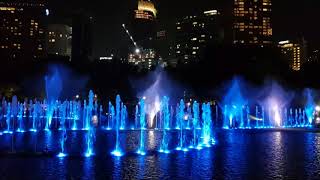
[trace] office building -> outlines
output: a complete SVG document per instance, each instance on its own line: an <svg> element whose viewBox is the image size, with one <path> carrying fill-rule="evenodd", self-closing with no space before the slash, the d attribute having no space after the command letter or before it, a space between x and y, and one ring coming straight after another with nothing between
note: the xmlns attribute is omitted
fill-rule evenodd
<svg viewBox="0 0 320 180"><path fill-rule="evenodd" d="M197 61L201 59L208 44L215 42L218 43L223 40L223 30L220 24L219 15L220 17L220 12L217 10L209 10L196 15L190 15L179 19L176 23L176 33L175 44L174 49L176 57L180 63L186 64L192 61Z"/></svg>
<svg viewBox="0 0 320 180"><path fill-rule="evenodd" d="M88 61L92 60L92 55L93 35L93 16L87 14L81 11L80 12L76 12L73 16L72 21L72 51L71 60L74 61Z"/></svg>
<svg viewBox="0 0 320 180"><path fill-rule="evenodd" d="M126 29L126 27L124 24L123 26L132 42L131 52L128 55L128 63L135 66L138 66L139 69L147 69L149 70L158 63L159 58L155 49L156 25L157 11L155 6L153 2L149 0L137 0L137 6L134 11L134 15L131 23L130 30Z"/></svg>
<svg viewBox="0 0 320 180"><path fill-rule="evenodd" d="M49 55L67 56L71 58L71 51L72 45L71 47L72 39L72 27L62 24L50 24L48 25L47 42L47 50Z"/></svg>
<svg viewBox="0 0 320 180"><path fill-rule="evenodd" d="M278 44L278 46L281 50L282 53L286 58L289 62L290 68L294 71L300 71L304 62L306 61L306 44L304 40L303 39L300 41L292 41L288 40L284 41L280 41Z"/></svg>
<svg viewBox="0 0 320 180"><path fill-rule="evenodd" d="M25 0L25 1L4 2L0 2L0 36L1 34L0 43L0 56L2 60L6 60L15 61L19 60L22 61L32 60L36 60L45 56L46 55L45 42L45 32L46 34L45 23L46 15L48 15L48 10L46 10L45 5L42 1Z"/></svg>
<svg viewBox="0 0 320 180"><path fill-rule="evenodd" d="M273 36L271 16L272 10L272 5L271 0L234 0L233 7L232 32L233 44L248 45L254 45L263 46L267 45L267 46L272 44L272 34Z"/></svg>

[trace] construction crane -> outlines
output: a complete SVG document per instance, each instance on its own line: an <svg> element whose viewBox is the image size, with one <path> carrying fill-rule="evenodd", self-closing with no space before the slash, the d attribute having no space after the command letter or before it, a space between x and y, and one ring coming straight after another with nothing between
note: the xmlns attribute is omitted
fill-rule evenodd
<svg viewBox="0 0 320 180"><path fill-rule="evenodd" d="M122 24L122 26L125 31L132 42L135 47L135 51L138 55L140 53L140 49L137 44L134 40L128 29L127 29L125 24Z"/></svg>

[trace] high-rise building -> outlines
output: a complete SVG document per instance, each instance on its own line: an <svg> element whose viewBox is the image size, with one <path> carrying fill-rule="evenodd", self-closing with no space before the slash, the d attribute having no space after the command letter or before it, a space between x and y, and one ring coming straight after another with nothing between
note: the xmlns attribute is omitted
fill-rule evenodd
<svg viewBox="0 0 320 180"><path fill-rule="evenodd" d="M223 31L220 25L219 14L220 14L218 10L208 10L210 11L205 11L200 14L186 16L177 20L176 25L176 34L175 45L174 50L175 48L175 54L178 61L186 64L191 61L195 61L199 60L203 56L205 48L209 43L216 42L221 42L223 39Z"/></svg>
<svg viewBox="0 0 320 180"><path fill-rule="evenodd" d="M154 48L153 41L155 37L156 33L156 23L157 11L153 2L149 0L138 0L138 3L137 8L134 12L134 16L132 24L132 35L134 39L137 43L140 46L145 49L150 48Z"/></svg>
<svg viewBox="0 0 320 180"><path fill-rule="evenodd" d="M134 14L130 30L126 29L126 25L123 25L132 42L132 46L131 51L128 56L128 63L139 67L139 69L150 69L157 64L158 56L156 50L155 51L156 25L157 11L153 2L149 0L138 0L137 8L134 10Z"/></svg>
<svg viewBox="0 0 320 180"><path fill-rule="evenodd" d="M260 45L260 46L272 44L272 24L271 20L272 6L271 0L234 0L233 7L232 32L233 44L252 45Z"/></svg>
<svg viewBox="0 0 320 180"><path fill-rule="evenodd" d="M93 27L93 17L83 12L77 12L73 15L72 22L72 55L71 60L74 61L82 61L91 60L92 56Z"/></svg>
<svg viewBox="0 0 320 180"><path fill-rule="evenodd" d="M42 1L28 0L18 0L11 2L0 2L0 55L1 59L16 60L32 60L40 58L45 56L46 52L45 47L45 18L48 13L43 2Z"/></svg>
<svg viewBox="0 0 320 180"><path fill-rule="evenodd" d="M285 41L280 41L278 44L278 45L281 50L282 54L286 57L289 62L290 68L295 71L300 71L303 63L306 61L306 44L304 40L300 41L293 41L287 40Z"/></svg>
<svg viewBox="0 0 320 180"><path fill-rule="evenodd" d="M71 51L72 45L71 47L72 37L72 27L62 24L50 24L48 25L47 42L47 48L48 54L50 54L62 56L66 56L71 57Z"/></svg>

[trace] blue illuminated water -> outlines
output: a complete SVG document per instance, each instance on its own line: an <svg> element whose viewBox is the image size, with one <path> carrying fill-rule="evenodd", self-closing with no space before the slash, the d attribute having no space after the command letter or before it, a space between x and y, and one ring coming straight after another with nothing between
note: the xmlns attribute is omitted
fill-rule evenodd
<svg viewBox="0 0 320 180"><path fill-rule="evenodd" d="M127 147L121 146L127 152L131 152L119 158L108 155L114 147L113 143L114 135L111 131L97 131L97 139L95 145L96 155L89 158L81 156L71 156L82 152L86 149L86 145L80 141L87 135L84 131L67 131L68 138L65 145L69 152L69 156L62 158L55 157L17 156L0 156L0 170L2 179L49 179L128 179L242 179L320 179L320 171L320 133L303 131L247 130L221 130L214 133L217 144L211 148L207 148L200 151L191 151L184 153L177 151L173 151L169 154L157 153L162 137L161 131L147 131L146 136L146 148L148 152L145 156L140 156L135 153L139 139L140 131L129 131L125 133L120 133L121 144L127 143ZM43 131L38 133L36 139L33 132L17 133L13 139L15 145L14 149L17 153L23 150L34 151L43 151L47 145L48 151L59 151L59 131ZM10 143L12 139L10 134L5 134L1 137L0 151L11 151ZM178 132L170 133L173 139L178 138ZM174 144L170 143L168 147L173 148Z"/></svg>

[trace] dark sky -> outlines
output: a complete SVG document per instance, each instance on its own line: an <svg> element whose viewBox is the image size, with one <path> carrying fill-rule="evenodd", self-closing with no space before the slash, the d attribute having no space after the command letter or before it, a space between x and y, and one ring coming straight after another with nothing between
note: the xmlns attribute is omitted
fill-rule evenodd
<svg viewBox="0 0 320 180"><path fill-rule="evenodd" d="M80 8L92 13L95 20L94 33L94 53L103 55L103 52L108 48L112 48L116 49L125 46L127 39L126 35L122 29L121 24L128 21L128 17L135 4L135 0L68 0L50 0L49 5L53 10L52 14L62 17L74 10ZM310 46L319 46L320 36L319 37L320 27L319 21L320 13L320 0L273 0L273 19L274 39L281 40L289 38L293 38L299 35L304 35ZM159 22L163 28L167 28L171 24L175 22L175 18L179 16L187 15L191 12L201 10L214 9L218 4L225 0L157 0L156 4L159 14Z"/></svg>

